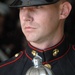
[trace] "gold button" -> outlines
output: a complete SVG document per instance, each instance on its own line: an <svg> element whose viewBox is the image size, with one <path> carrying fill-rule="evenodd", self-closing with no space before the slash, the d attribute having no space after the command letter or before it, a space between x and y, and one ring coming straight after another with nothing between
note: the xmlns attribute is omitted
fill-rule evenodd
<svg viewBox="0 0 75 75"><path fill-rule="evenodd" d="M34 55L32 56L36 56L37 52L33 50L31 53Z"/></svg>
<svg viewBox="0 0 75 75"><path fill-rule="evenodd" d="M51 69L51 65L49 64L45 64L44 66Z"/></svg>
<svg viewBox="0 0 75 75"><path fill-rule="evenodd" d="M15 54L15 57L18 57L19 55L19 53Z"/></svg>
<svg viewBox="0 0 75 75"><path fill-rule="evenodd" d="M58 51L60 50L57 49L53 50L53 56L58 56L56 55L60 52Z"/></svg>

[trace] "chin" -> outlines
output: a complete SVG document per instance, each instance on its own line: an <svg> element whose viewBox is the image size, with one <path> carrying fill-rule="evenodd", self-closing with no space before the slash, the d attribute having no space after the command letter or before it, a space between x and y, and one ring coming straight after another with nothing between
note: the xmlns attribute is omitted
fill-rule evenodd
<svg viewBox="0 0 75 75"><path fill-rule="evenodd" d="M36 42L38 40L34 38L27 38L26 37L27 41L32 42Z"/></svg>

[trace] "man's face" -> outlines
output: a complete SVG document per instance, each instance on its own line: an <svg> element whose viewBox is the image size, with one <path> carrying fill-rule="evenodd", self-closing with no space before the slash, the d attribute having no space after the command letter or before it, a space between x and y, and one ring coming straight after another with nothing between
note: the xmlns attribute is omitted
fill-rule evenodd
<svg viewBox="0 0 75 75"><path fill-rule="evenodd" d="M28 7L24 7L20 8L20 18L22 30L24 34L25 35L27 40L30 42L41 42L45 41L50 38L52 38L50 37L55 35L53 34L56 34L58 32L59 28L59 20L60 22L59 16L60 18L59 13L59 5L57 4L53 4L49 5L37 6Z"/></svg>

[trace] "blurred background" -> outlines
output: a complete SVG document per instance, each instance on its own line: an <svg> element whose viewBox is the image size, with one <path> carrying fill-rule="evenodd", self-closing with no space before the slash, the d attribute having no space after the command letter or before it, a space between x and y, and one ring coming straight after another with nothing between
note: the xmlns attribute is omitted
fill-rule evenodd
<svg viewBox="0 0 75 75"><path fill-rule="evenodd" d="M19 18L19 10L14 8L10 8L5 4L7 3L9 3L14 0L1 0L3 1L0 0L0 62L4 61L10 58L20 51L25 49L26 41L25 37L22 32L21 30ZM65 33L67 34L69 41L73 44L75 44L75 1L74 0L70 0L72 1L72 5L73 7L72 11L69 16L66 20L65 25Z"/></svg>
<svg viewBox="0 0 75 75"><path fill-rule="evenodd" d="M25 38L21 30L19 18L19 14L18 16L19 10L18 9L10 8L5 4L5 0L3 1L4 0L0 1L0 62L4 61L12 57L13 56L15 56L13 55L19 52L19 51L24 50L25 40ZM8 1L10 0L6 0Z"/></svg>

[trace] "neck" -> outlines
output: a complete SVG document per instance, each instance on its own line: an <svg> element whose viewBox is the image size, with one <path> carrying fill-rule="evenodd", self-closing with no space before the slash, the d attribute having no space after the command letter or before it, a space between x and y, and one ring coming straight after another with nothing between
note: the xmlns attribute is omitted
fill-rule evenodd
<svg viewBox="0 0 75 75"><path fill-rule="evenodd" d="M51 47L55 45L59 42L60 42L61 38L62 40L63 35L61 36L60 34L60 36L49 39L46 40L40 43L36 42L38 43L32 42L30 42L31 45L37 48L44 50L47 48Z"/></svg>

